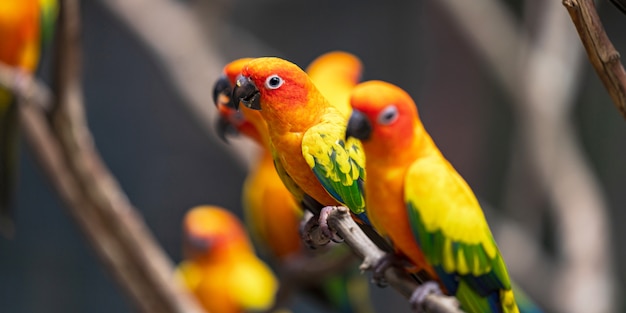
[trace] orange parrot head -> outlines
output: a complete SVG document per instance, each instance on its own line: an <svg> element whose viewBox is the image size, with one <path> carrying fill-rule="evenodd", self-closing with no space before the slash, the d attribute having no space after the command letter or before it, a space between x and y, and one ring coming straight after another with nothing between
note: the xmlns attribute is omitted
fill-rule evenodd
<svg viewBox="0 0 626 313"><path fill-rule="evenodd" d="M371 143L375 143L381 152L402 148L411 143L413 139L415 127L420 123L416 106L410 96L402 89L392 84L381 81L369 81L357 85L353 90L350 101L353 111L347 127L346 136L361 139L365 150Z"/></svg>
<svg viewBox="0 0 626 313"><path fill-rule="evenodd" d="M273 57L256 58L245 65L242 71L242 76L238 78L233 91L233 99L238 99L248 108L261 111L262 115L269 124L280 126L292 127L298 124L308 124L316 115L320 107L316 105L325 100L321 95L307 75L300 67L288 61ZM239 100L230 103L238 108Z"/></svg>
<svg viewBox="0 0 626 313"><path fill-rule="evenodd" d="M223 257L229 257L234 253L253 251L246 233L242 225L235 215L225 209L214 206L199 206L191 209L185 216L183 224L184 240L186 258L199 261L203 260L207 261L219 259Z"/></svg>

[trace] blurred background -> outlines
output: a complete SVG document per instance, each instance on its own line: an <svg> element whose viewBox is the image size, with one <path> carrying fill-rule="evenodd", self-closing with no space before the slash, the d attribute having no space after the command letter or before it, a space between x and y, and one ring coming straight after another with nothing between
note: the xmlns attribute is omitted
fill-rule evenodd
<svg viewBox="0 0 626 313"><path fill-rule="evenodd" d="M576 307L586 312L625 312L624 298L620 296L626 274L625 228L620 223L626 220L626 125L588 61L565 9L558 0L553 10L548 1L476 1L475 6L491 2L504 11L530 49L500 58L516 69L509 77L496 67L470 24L498 32L497 18L488 11L474 12L452 9L454 1L331 1L297 2L278 0L248 1L155 1L155 8L164 3L197 19L204 29L206 48L215 66L198 65L206 80L184 80L171 73L177 62L155 50L152 42L160 39L159 31L177 32L178 25L163 14L158 31L149 40L133 27L132 18L118 14L121 0L82 1L84 94L89 124L100 154L169 256L177 263L181 258L181 218L190 207L201 204L218 204L241 214L240 192L246 169L240 152L216 140L206 119L189 102L207 105L199 110L212 111L211 87L223 64L238 57L272 55L283 57L303 67L323 52L342 49L360 56L365 68L363 80L380 79L399 85L413 95L425 126L443 152L483 201L489 204L487 215L514 279L549 312L574 312ZM0 239L0 312L136 312L134 307L99 261L35 161L30 148L22 142L16 233L12 240ZM617 50L626 52L626 16L602 0L597 10ZM408 303L390 288L371 287L378 312L408 312ZM315 304L298 297L293 303L296 312L316 312ZM485 45L499 51L514 48L505 41L495 41L501 46ZM151 14L152 5L144 5L144 11L134 12L137 19ZM188 96L188 86L205 86L194 92L202 97ZM40 73L46 78L51 60L45 60ZM531 57L543 58L547 66L534 66ZM463 12L481 17L472 21L463 21Z"/></svg>

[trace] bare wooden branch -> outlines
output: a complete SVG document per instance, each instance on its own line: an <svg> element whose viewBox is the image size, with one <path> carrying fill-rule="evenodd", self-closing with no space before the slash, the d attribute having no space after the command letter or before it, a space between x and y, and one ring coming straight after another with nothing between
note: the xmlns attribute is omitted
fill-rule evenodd
<svg viewBox="0 0 626 313"><path fill-rule="evenodd" d="M14 79L20 75L5 66L0 67L0 85L10 88L18 94L18 98L27 105L20 105L20 121L32 149L60 196L68 204L68 211L88 237L103 262L107 265L141 311L146 312L204 312L173 277L173 265L153 238L140 216L132 206L102 162L94 146L84 117L80 76L79 9L77 0L63 0L61 6L57 43L58 47L56 65L58 72L57 98L53 107L53 127L41 109L50 98L42 85L29 78L19 82ZM34 105L38 100L43 102Z"/></svg>
<svg viewBox="0 0 626 313"><path fill-rule="evenodd" d="M580 312L613 312L616 304L615 291L615 280L610 243L610 226L607 219L607 207L599 184L585 158L569 117L573 106L577 83L580 76L580 52L576 45L577 37L571 28L571 23L559 3L554 1L537 1L541 6L542 17L538 22L542 26L534 43L514 44L522 50L509 55L509 59L498 57L506 51L498 42L509 42L511 34L519 34L516 41L526 41L514 19L483 19L478 15L464 12L468 6L461 0L445 0L444 5L455 17L463 14L464 18L457 18L461 30L472 32L471 38L483 38L473 41L488 63L502 77L509 77L503 84L512 96L518 128L514 154L527 157L542 189L546 190L556 220L562 256L554 261L554 271L541 271L551 277L542 276L529 285L534 287L535 295L547 295L541 299L555 311ZM502 6L500 1L483 0L471 3L475 11L501 12L493 7ZM524 189L511 184L508 192L513 195ZM509 72L505 63L521 66ZM505 32L494 32L493 29L515 29ZM610 54L600 54L607 62L610 58ZM511 177L511 182L517 182L520 176ZM507 245L502 245L503 254L507 252ZM525 208L524 215L528 215L529 208ZM529 269L532 263L528 263L524 267ZM511 90L510 80L515 82ZM493 49L500 51L487 53ZM618 93L623 94L621 86Z"/></svg>
<svg viewBox="0 0 626 313"><path fill-rule="evenodd" d="M622 116L626 119L626 73L620 59L620 54L614 47L607 35L601 22L593 0L563 0L563 4L567 9L574 24L592 65L609 93L616 107L620 112Z"/></svg>
<svg viewBox="0 0 626 313"><path fill-rule="evenodd" d="M328 224L330 228L336 231L343 238L345 243L351 247L353 251L363 259L360 269L363 271L373 271L374 268L386 254L371 241L371 240L354 221L350 215L347 207L335 207L330 212L328 219ZM393 266L391 266L385 270L384 275L385 281L402 295L408 299L412 296L414 291L421 285L403 269ZM424 305L427 312L434 313L443 313L462 312L459 308L459 303L454 297L434 294L428 294L424 301ZM317 242L326 242L320 228L312 228L310 236Z"/></svg>

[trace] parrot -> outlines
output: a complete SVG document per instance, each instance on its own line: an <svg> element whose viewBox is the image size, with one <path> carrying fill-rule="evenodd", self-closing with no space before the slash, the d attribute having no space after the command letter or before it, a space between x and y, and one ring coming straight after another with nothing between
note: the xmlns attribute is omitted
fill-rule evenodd
<svg viewBox="0 0 626 313"><path fill-rule="evenodd" d="M362 185L365 178L364 157L359 141L353 139L345 141L343 137L350 110L348 101L332 104L323 96L314 83L302 69L293 63L277 57L261 57L248 62L243 68L234 88L231 104L237 110L241 101L248 109L259 110L267 125L272 153L277 172L289 190L304 207L319 215L321 207L344 205L361 221L367 223Z"/></svg>
<svg viewBox="0 0 626 313"><path fill-rule="evenodd" d="M51 40L55 21L58 11L58 6L56 0L1 0L0 5L0 62L4 64L15 68L27 75L32 75L36 71L40 57L42 46ZM13 231L13 214L12 209L18 158L18 113L16 100L9 90L0 88L0 231L9 237Z"/></svg>
<svg viewBox="0 0 626 313"><path fill-rule="evenodd" d="M463 310L470 313L489 312L519 312L505 263L499 251L478 201L469 186L442 154L424 127L419 117L416 105L408 93L393 84L377 80L360 83L353 90L350 100L353 110L347 126L346 137L361 140L366 157L368 179L365 183L366 203L370 220L376 229L391 240L396 248L414 264L426 267L442 285L443 292L457 297Z"/></svg>
<svg viewBox="0 0 626 313"><path fill-rule="evenodd" d="M300 208L297 202L282 182L275 169L273 160L269 145L269 139L266 124L258 111L248 110L237 111L226 105L229 99L220 101L218 97L214 98L218 109L220 121L217 123L223 127L233 127L240 133L254 140L262 149L257 163L253 165L244 183L242 197L246 225L253 235L253 238L258 240L264 248L269 249L269 254L280 260L300 252L301 244L299 233L299 222L302 216ZM228 80L226 92L230 98L228 91L234 83L242 68L251 59L246 58L232 61L224 67L224 78ZM225 97L219 90L216 94ZM222 88L218 83L216 90ZM225 132L218 129L218 133Z"/></svg>
<svg viewBox="0 0 626 313"><path fill-rule="evenodd" d="M278 288L278 282L270 268L256 256L253 247L243 226L236 216L227 210L216 206L205 205L192 208L186 213L183 223L184 259L176 269L175 275L209 313L231 313L251 311L264 311L270 309L274 303L274 298Z"/></svg>
<svg viewBox="0 0 626 313"><path fill-rule="evenodd" d="M299 205L284 184L275 169L269 139L267 126L259 111L251 110L244 107L239 112L226 105L230 100L231 91L244 65L253 59L243 58L232 62L225 66L222 76L214 86L214 99L219 111L218 133L224 133L227 127L233 127L240 133L252 139L261 146L261 155L246 179L242 197L246 223L253 235L253 241L259 243L279 265L283 266L296 258L329 258L333 260L349 258L356 261L346 246L335 246L323 255L317 254L313 255L304 249L299 233L299 222L303 215ZM313 281L308 281L302 290L307 295L340 312L372 312L369 299L366 278L359 273L354 262L345 264L353 269L344 268ZM330 101L341 101L349 105L349 96L351 89L359 80L362 66L360 60L354 55L339 51L333 51L322 55L314 60L307 69L313 81L322 85L321 90L329 95Z"/></svg>

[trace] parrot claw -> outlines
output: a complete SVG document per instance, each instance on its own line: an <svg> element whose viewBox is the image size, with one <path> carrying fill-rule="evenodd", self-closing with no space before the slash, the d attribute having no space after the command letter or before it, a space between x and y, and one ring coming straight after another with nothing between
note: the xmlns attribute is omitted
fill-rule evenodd
<svg viewBox="0 0 626 313"><path fill-rule="evenodd" d="M419 313L427 311L424 304L424 301L429 294L441 295L443 294L437 282L431 281L427 281L415 289L411 296L409 300L412 310Z"/></svg>
<svg viewBox="0 0 626 313"><path fill-rule="evenodd" d="M301 237L304 242L308 248L312 249L316 249L321 246L327 245L331 241L331 237L325 236L319 224L319 217L309 214L310 217L307 219L305 218L301 226Z"/></svg>
<svg viewBox="0 0 626 313"><path fill-rule="evenodd" d="M328 217L332 211L338 208L335 206L326 206L321 210L318 221L322 234L327 237L332 241L336 243L340 243L344 241L337 233L337 232L329 227L328 222Z"/></svg>
<svg viewBox="0 0 626 313"><path fill-rule="evenodd" d="M385 271L390 267L395 266L404 268L407 265L404 259L396 254L392 253L386 253L375 265L373 271L372 282L376 284L378 287L385 288L388 284L384 277L385 275Z"/></svg>

